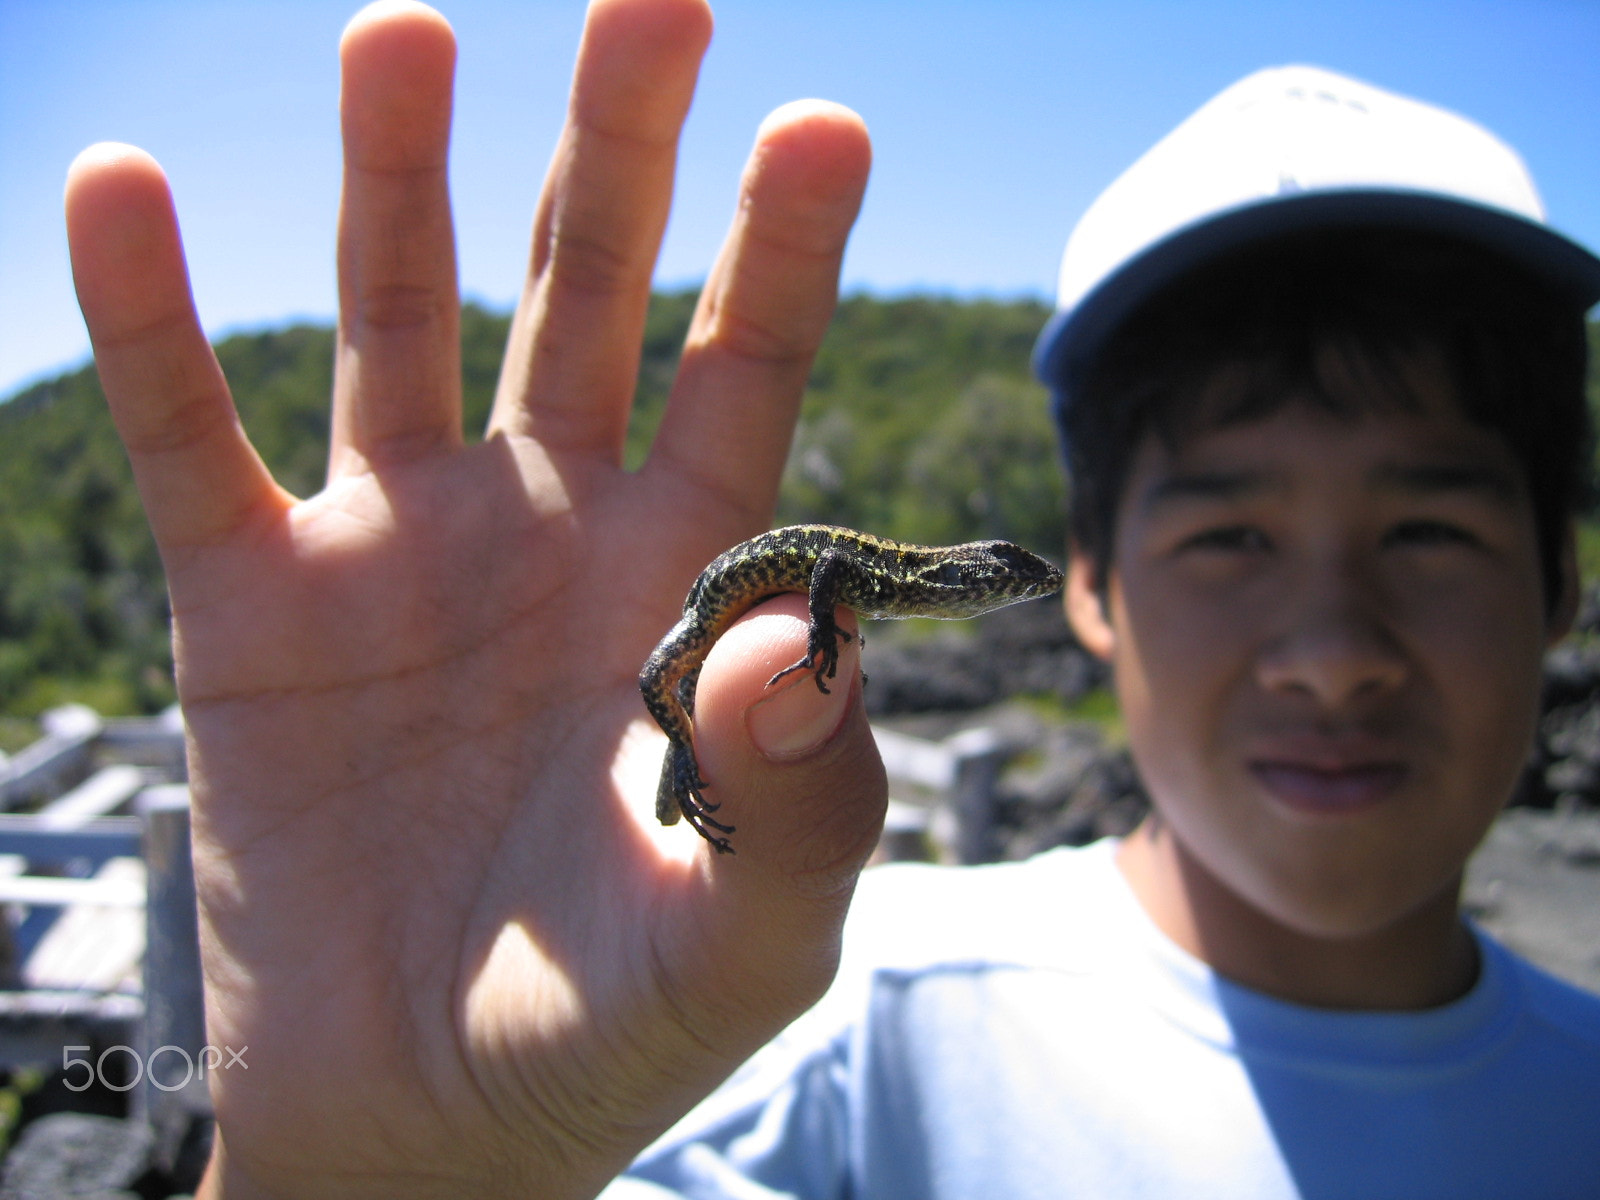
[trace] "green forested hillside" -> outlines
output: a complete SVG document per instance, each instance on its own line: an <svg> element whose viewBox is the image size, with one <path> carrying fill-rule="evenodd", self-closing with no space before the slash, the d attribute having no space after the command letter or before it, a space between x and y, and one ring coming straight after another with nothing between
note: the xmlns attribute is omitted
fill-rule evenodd
<svg viewBox="0 0 1600 1200"><path fill-rule="evenodd" d="M844 299L812 373L780 498L779 523L827 520L907 540L937 543L1000 535L1052 553L1064 543L1063 489L1042 391L1028 373L1028 353L1048 310L1037 302L958 301L927 296L888 300L860 296ZM28 717L55 703L78 698L109 714L159 708L173 699L165 599L157 557L92 368L31 387L0 406L0 742L6 717ZM298 327L230 337L216 348L251 436L283 485L302 496L317 489L324 469L333 338L329 327ZM691 292L657 295L649 316L628 457L639 463L663 407L695 299ZM481 429L490 403L508 326L507 318L469 305L462 316L467 430ZM1591 407L1600 408L1600 324L1591 324ZM1581 544L1587 574L1600 574L1600 528L1589 526Z"/></svg>
<svg viewBox="0 0 1600 1200"><path fill-rule="evenodd" d="M1003 535L1050 552L1063 543L1062 489L1041 389L1028 376L1028 352L1048 310L1039 303L855 297L844 300L813 372L783 489L779 521L835 521L910 540L938 542ZM159 564L93 371L89 368L32 387L0 406L0 716L28 716L65 699L80 699L108 713L151 710L172 700L166 609ZM303 496L320 486L326 445L333 339L329 327L298 327L230 337L216 348L250 435L283 485ZM638 463L661 412L695 296L679 293L656 296L648 323L628 461ZM467 430L483 427L507 330L507 318L469 305L462 321Z"/></svg>

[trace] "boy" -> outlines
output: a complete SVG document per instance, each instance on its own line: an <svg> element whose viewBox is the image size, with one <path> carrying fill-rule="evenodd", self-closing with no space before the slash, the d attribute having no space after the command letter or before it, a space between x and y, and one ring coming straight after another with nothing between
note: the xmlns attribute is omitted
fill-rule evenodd
<svg viewBox="0 0 1600 1200"><path fill-rule="evenodd" d="M639 1176L694 1195L744 1195L729 1176L803 1196L1579 1196L1600 1179L1600 1000L1546 977L1465 925L1456 906L1464 864L1516 784L1537 715L1542 651L1568 627L1576 597L1570 522L1587 493L1590 443L1584 395L1584 310L1600 293L1600 262L1544 229L1526 174L1501 144L1457 117L1318 70L1291 68L1256 74L1218 96L1112 185L1075 232L1062 265L1063 310L1040 341L1040 372L1053 388L1074 489L1067 613L1084 644L1109 662L1153 815L1127 840L980 871L895 868L865 883L847 930L847 963L828 999L634 1168Z"/></svg>

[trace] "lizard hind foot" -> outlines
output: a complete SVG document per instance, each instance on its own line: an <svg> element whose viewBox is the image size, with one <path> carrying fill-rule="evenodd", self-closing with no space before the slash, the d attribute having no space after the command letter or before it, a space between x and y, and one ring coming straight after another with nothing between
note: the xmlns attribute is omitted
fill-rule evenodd
<svg viewBox="0 0 1600 1200"><path fill-rule="evenodd" d="M732 845L726 835L736 831L734 826L720 822L709 814L721 806L707 803L697 789L691 789L688 794L679 796L680 809L687 822L698 834L712 845L719 854L734 853Z"/></svg>
<svg viewBox="0 0 1600 1200"><path fill-rule="evenodd" d="M718 822L710 816L721 807L720 803L713 803L706 800L701 791L708 785L699 776L692 758L687 773L676 781L674 792L680 810L686 819L704 836L706 825L725 833L733 832L733 827Z"/></svg>
<svg viewBox="0 0 1600 1200"><path fill-rule="evenodd" d="M669 748L657 797L657 815L663 824L673 824L681 817L702 837L712 844L719 853L734 853L733 848L725 834L736 832L734 827L716 820L711 814L720 808L720 804L707 801L702 792L708 785L700 775L697 761L689 744L675 741Z"/></svg>

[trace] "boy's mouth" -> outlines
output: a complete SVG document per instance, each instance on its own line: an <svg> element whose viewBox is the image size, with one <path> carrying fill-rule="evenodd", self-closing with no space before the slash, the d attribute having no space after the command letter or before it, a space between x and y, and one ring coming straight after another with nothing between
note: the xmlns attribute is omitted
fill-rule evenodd
<svg viewBox="0 0 1600 1200"><path fill-rule="evenodd" d="M1333 764L1291 760L1260 759L1248 764L1252 775L1273 797L1292 810L1319 815L1336 815L1359 812L1378 806L1397 790L1408 774L1407 767L1397 762L1371 761Z"/></svg>

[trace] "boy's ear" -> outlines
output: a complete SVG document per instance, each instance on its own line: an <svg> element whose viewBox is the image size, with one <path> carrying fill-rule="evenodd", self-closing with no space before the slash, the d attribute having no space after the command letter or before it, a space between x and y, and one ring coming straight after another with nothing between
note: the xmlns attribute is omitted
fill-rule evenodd
<svg viewBox="0 0 1600 1200"><path fill-rule="evenodd" d="M1102 586L1100 570L1090 554L1084 553L1075 542L1069 546L1063 605L1067 619L1081 645L1100 660L1109 662L1114 648L1115 635L1107 610L1107 588Z"/></svg>
<svg viewBox="0 0 1600 1200"><path fill-rule="evenodd" d="M1568 634L1574 625L1581 603L1582 583L1577 562L1576 527L1574 522L1569 521L1563 538L1561 569L1561 593L1551 607L1547 627L1547 644L1552 645Z"/></svg>

